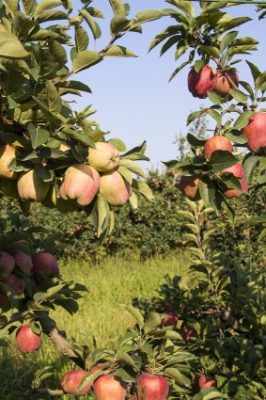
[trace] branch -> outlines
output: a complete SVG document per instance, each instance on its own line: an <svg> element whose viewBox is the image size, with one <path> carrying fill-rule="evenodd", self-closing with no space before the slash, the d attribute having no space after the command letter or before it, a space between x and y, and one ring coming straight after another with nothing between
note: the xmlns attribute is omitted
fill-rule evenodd
<svg viewBox="0 0 266 400"><path fill-rule="evenodd" d="M58 329L54 320L50 318L47 312L41 311L35 313L37 319L40 323L43 331L50 339L58 351L69 358L77 365L81 368L85 370L85 363L83 359L73 349L71 345L68 341L64 333Z"/></svg>
<svg viewBox="0 0 266 400"><path fill-rule="evenodd" d="M106 45L103 49L98 52L99 55L104 56L104 53L109 50L110 47L119 39L125 35L125 31L124 33L121 33L114 36L108 44L109 45Z"/></svg>
<svg viewBox="0 0 266 400"><path fill-rule="evenodd" d="M60 397L64 395L64 394L63 390L58 389L52 390L54 389L44 388L39 388L37 389L33 389L29 395L32 396L37 395L48 395L52 397ZM31 398L33 397L29 397Z"/></svg>

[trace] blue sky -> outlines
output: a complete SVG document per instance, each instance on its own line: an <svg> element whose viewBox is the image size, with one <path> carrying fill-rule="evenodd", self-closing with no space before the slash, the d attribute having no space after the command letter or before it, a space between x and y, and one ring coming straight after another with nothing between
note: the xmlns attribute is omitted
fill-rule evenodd
<svg viewBox="0 0 266 400"><path fill-rule="evenodd" d="M151 160L146 169L162 168L160 162L175 158L177 154L177 147L173 143L180 132L186 134L186 118L190 112L198 109L201 105L210 103L198 99L194 99L187 89L187 80L188 68L183 70L172 82L168 83L169 76L177 65L174 59L174 52L170 51L163 56L159 58L159 47L148 54L147 50L153 37L174 21L166 18L144 25L143 34L129 33L118 44L125 45L137 54L139 58L107 58L95 67L78 74L76 78L89 85L93 91L93 95L86 95L77 100L79 109L87 104L92 104L97 111L95 118L100 124L103 130L110 131L110 137L117 137L123 140L129 149L139 144L145 139L148 144L147 153ZM251 36L263 41L266 36L266 20L258 21L257 16L252 6L239 6L228 11L237 16L250 16L255 19L239 30L243 36ZM95 45L98 51L109 41L109 28L108 21L112 15L108 0L96 0L95 4L105 13L106 21L99 20L104 35ZM127 0L131 7L131 16L135 15L137 11L148 9L161 9L169 6L164 0ZM265 70L266 41L259 46L259 50L247 58L257 64L261 70ZM249 70L244 62L238 68L242 80L250 80ZM80 2L74 0L75 6Z"/></svg>

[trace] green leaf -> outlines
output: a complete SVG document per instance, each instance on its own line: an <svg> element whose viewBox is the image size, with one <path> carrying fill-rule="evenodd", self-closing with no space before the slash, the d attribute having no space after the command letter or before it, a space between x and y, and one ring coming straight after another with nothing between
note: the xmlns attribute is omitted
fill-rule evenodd
<svg viewBox="0 0 266 400"><path fill-rule="evenodd" d="M154 196L152 192L152 191L148 185L145 181L138 181L138 189L141 194L148 200L150 201L154 200Z"/></svg>
<svg viewBox="0 0 266 400"><path fill-rule="evenodd" d="M234 99L240 103L245 104L248 102L248 96L238 89L235 88L230 90L230 94Z"/></svg>
<svg viewBox="0 0 266 400"><path fill-rule="evenodd" d="M207 140L197 138L197 137L189 133L187 136L187 139L190 145L195 148L199 147L201 148L205 145L206 141Z"/></svg>
<svg viewBox="0 0 266 400"><path fill-rule="evenodd" d="M34 150L35 149L40 146L44 144L48 141L50 137L50 133L45 129L40 127L37 127L36 131L35 129L30 130L32 146Z"/></svg>
<svg viewBox="0 0 266 400"><path fill-rule="evenodd" d="M237 37L239 32L237 31L234 31L227 33L222 39L220 44L220 48L221 52L225 52L223 51L228 48L236 38Z"/></svg>
<svg viewBox="0 0 266 400"><path fill-rule="evenodd" d="M190 385L190 379L188 378L183 374L176 368L167 368L164 370L164 374L169 377L174 379L175 381L183 386L183 385L188 386ZM184 363L186 362L184 358Z"/></svg>
<svg viewBox="0 0 266 400"><path fill-rule="evenodd" d="M220 123L222 118L221 114L216 111L212 109L208 109L207 114L211 116L216 122Z"/></svg>
<svg viewBox="0 0 266 400"><path fill-rule="evenodd" d="M21 59L19 58L24 58L29 56L29 54L25 49L22 44L16 36L10 32L5 29L4 25L0 24L0 57L14 58Z"/></svg>
<svg viewBox="0 0 266 400"><path fill-rule="evenodd" d="M220 95L214 91L208 91L207 94L208 97L211 102L215 104L221 104L223 100L222 96Z"/></svg>
<svg viewBox="0 0 266 400"><path fill-rule="evenodd" d="M120 368L116 370L114 374L115 376L123 380L124 382L133 383L135 382L136 378L135 379L135 374L130 374L129 372L122 368Z"/></svg>
<svg viewBox="0 0 266 400"><path fill-rule="evenodd" d="M97 234L99 238L105 231L106 231L109 219L109 209L110 211L109 205L105 198L100 194L98 194L97 197L97 201L98 221L98 230Z"/></svg>
<svg viewBox="0 0 266 400"><path fill-rule="evenodd" d="M116 148L117 150L121 152L126 151L126 147L123 141L119 139L113 138L109 140L108 139L108 143L109 143L113 144Z"/></svg>
<svg viewBox="0 0 266 400"><path fill-rule="evenodd" d="M22 0L23 7L26 14L28 15L32 15L32 13L33 13L36 6L37 6L37 2L34 0Z"/></svg>
<svg viewBox="0 0 266 400"><path fill-rule="evenodd" d="M218 22L218 27L221 32L224 32L232 29L236 27L244 24L252 20L250 17L243 17L231 18L230 16L230 19L228 18L224 20L221 19L219 23Z"/></svg>
<svg viewBox="0 0 266 400"><path fill-rule="evenodd" d="M255 81L255 85L256 89L259 89L264 91L265 89L266 76L266 72L264 72L260 74L261 75L257 77ZM264 90L263 88L264 86Z"/></svg>
<svg viewBox="0 0 266 400"><path fill-rule="evenodd" d="M52 114L56 114L61 112L62 108L62 101L59 93L56 87L51 81L47 81L46 84L47 95L48 107L49 105L49 110Z"/></svg>
<svg viewBox="0 0 266 400"><path fill-rule="evenodd" d="M129 199L129 203L133 211L134 210L138 209L138 198L137 196L133 191Z"/></svg>
<svg viewBox="0 0 266 400"><path fill-rule="evenodd" d="M202 177L199 184L199 191L201 199L203 200L206 205L212 205L214 204L215 196L215 190L212 180L207 177ZM195 250L199 250L201 249L197 249Z"/></svg>
<svg viewBox="0 0 266 400"><path fill-rule="evenodd" d="M34 16L37 17L44 11L52 8L57 7L63 4L61 0L43 0L37 5L34 11Z"/></svg>
<svg viewBox="0 0 266 400"><path fill-rule="evenodd" d="M190 61L186 61L184 62L176 68L172 74L171 75L169 79L169 82L174 79L175 76L185 67L189 64L190 64Z"/></svg>
<svg viewBox="0 0 266 400"><path fill-rule="evenodd" d="M80 91L83 91L88 93L92 93L90 88L85 84L81 82L77 81L65 81L61 82L61 80L56 86L59 88L72 89Z"/></svg>
<svg viewBox="0 0 266 400"><path fill-rule="evenodd" d="M73 61L72 72L77 72L83 70L92 66L102 60L102 57L96 52L95 52L88 50L83 50L85 51L78 52Z"/></svg>
<svg viewBox="0 0 266 400"><path fill-rule="evenodd" d="M199 47L202 52L207 55L215 58L218 59L220 58L220 49L218 47L210 46L200 45Z"/></svg>
<svg viewBox="0 0 266 400"><path fill-rule="evenodd" d="M104 51L104 56L108 56L123 57L137 57L135 53L123 46L117 45L111 45L111 46L107 48L108 49Z"/></svg>
<svg viewBox="0 0 266 400"><path fill-rule="evenodd" d="M129 159L123 158L120 161L119 165L127 168L134 173L140 176L145 177L145 174L142 168L134 161Z"/></svg>
<svg viewBox="0 0 266 400"><path fill-rule="evenodd" d="M252 74L254 82L255 84L256 79L261 75L261 71L259 69L255 64L251 62L246 60L246 62L248 65Z"/></svg>
<svg viewBox="0 0 266 400"><path fill-rule="evenodd" d="M250 154L244 159L243 163L244 171L246 179L248 183L252 182L253 175L256 168L260 163L260 157L258 156L254 156L251 154Z"/></svg>
<svg viewBox="0 0 266 400"><path fill-rule="evenodd" d="M75 25L75 40L76 46L78 53L79 53L86 50L89 44L89 39L88 35L86 31L83 27L79 25Z"/></svg>
<svg viewBox="0 0 266 400"><path fill-rule="evenodd" d="M121 174L124 179L131 185L132 185L133 178L132 173L129 169L120 165L117 171Z"/></svg>
<svg viewBox="0 0 266 400"><path fill-rule="evenodd" d="M200 117L203 113L205 111L198 111L190 113L187 119L187 126L191 123L196 119Z"/></svg>
<svg viewBox="0 0 266 400"><path fill-rule="evenodd" d="M139 22L143 23L155 20L163 17L168 15L167 13L161 10L146 10L144 11L138 12L136 15L136 17Z"/></svg>
<svg viewBox="0 0 266 400"><path fill-rule="evenodd" d="M180 10L184 12L188 17L194 17L195 15L195 10L192 2L184 0L165 0L169 3L175 6Z"/></svg>
<svg viewBox="0 0 266 400"><path fill-rule="evenodd" d="M233 126L234 129L241 129L245 127L248 123L250 118L251 118L254 113L253 111L246 111L242 113L235 122Z"/></svg>
<svg viewBox="0 0 266 400"><path fill-rule="evenodd" d="M86 9L82 9L81 11L80 9L80 13L84 18L90 28L93 35L94 39L98 39L101 35L101 31L98 24L96 22L90 14Z"/></svg>
<svg viewBox="0 0 266 400"><path fill-rule="evenodd" d="M213 152L209 161L212 166L212 170L215 172L218 172L233 165L238 162L238 159L231 153L227 151L218 150Z"/></svg>
<svg viewBox="0 0 266 400"><path fill-rule="evenodd" d="M109 0L109 2L112 8L114 13L116 16L120 16L124 17L126 16L126 12L125 7L122 0Z"/></svg>
<svg viewBox="0 0 266 400"><path fill-rule="evenodd" d="M139 327L143 328L144 324L144 319L142 314L138 308L132 306L132 305L129 305L125 306L125 308L133 317L136 321L138 323Z"/></svg>

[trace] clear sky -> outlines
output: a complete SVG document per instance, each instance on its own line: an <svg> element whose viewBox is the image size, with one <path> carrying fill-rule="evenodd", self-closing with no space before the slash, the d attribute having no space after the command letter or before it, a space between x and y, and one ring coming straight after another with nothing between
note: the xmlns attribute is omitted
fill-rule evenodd
<svg viewBox="0 0 266 400"><path fill-rule="evenodd" d="M167 53L163 57L159 57L159 47L148 54L147 52L151 39L174 21L166 18L143 25L143 34L129 33L117 44L125 45L138 54L138 58L106 58L103 62L88 70L78 74L77 78L90 86L93 91L92 95L84 95L82 99L78 99L79 108L90 103L98 110L94 117L100 124L103 130L110 131L110 137L117 137L122 139L130 149L144 140L148 143L147 153L151 160L148 168L161 168L160 162L175 158L177 154L177 148L173 143L180 132L186 134L186 118L190 112L198 109L204 104L203 100L194 99L187 89L187 76L189 68L184 69L172 82L168 83L169 76L178 64L174 61L174 50ZM235 16L251 16L255 20L247 24L244 28L238 28L243 36L251 36L265 41L259 45L259 50L247 59L257 64L261 70L266 70L265 60L266 46L266 19L259 22L253 6L239 6L228 10ZM101 24L103 36L96 44L96 49L100 50L110 39L108 21L111 15L111 9L108 0L97 0L93 3L105 13L106 21L98 20ZM170 6L163 0L127 0L131 7L131 17L139 11L147 9L162 9ZM248 68L244 62L238 67L241 79L251 81ZM79 0L74 0L74 5L78 6Z"/></svg>

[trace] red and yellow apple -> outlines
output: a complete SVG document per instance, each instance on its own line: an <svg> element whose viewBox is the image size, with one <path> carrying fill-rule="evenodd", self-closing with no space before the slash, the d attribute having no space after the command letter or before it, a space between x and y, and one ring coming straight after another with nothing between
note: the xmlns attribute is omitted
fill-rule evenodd
<svg viewBox="0 0 266 400"><path fill-rule="evenodd" d="M212 89L221 95L221 96L225 96L229 94L231 88L238 87L239 83L239 77L237 72L235 69L231 69L227 71L222 71L218 68L216 75L217 79L214 88Z"/></svg>
<svg viewBox="0 0 266 400"><path fill-rule="evenodd" d="M120 379L115 377L113 374L109 375L105 374L96 379L93 384L93 388L96 399L97 400L124 400L126 399L127 391L127 387L125 383Z"/></svg>
<svg viewBox="0 0 266 400"><path fill-rule="evenodd" d="M241 163L236 163L236 164L221 171L222 174L226 173L230 173L240 180L240 182L241 190L235 189L236 188L228 189L224 192L224 196L229 199L236 198L240 196L244 193L248 192L249 187L245 177L244 174L244 170Z"/></svg>
<svg viewBox="0 0 266 400"><path fill-rule="evenodd" d="M207 388L216 387L216 383L217 385L215 378L209 378L205 376L207 375L201 374L199 377L198 382L198 386L199 384L200 389Z"/></svg>
<svg viewBox="0 0 266 400"><path fill-rule="evenodd" d="M141 400L166 400L168 396L169 390L169 384L167 380L164 376L156 374L146 373L142 373L137 380L137 388L138 394Z"/></svg>
<svg viewBox="0 0 266 400"><path fill-rule="evenodd" d="M16 343L19 350L23 353L32 353L38 350L41 346L41 335L36 333L32 330L31 326L27 324L23 324L16 332Z"/></svg>
<svg viewBox="0 0 266 400"><path fill-rule="evenodd" d="M22 251L17 251L14 255L16 265L20 268L21 271L28 275L31 273L33 266L31 255L26 253Z"/></svg>
<svg viewBox="0 0 266 400"><path fill-rule="evenodd" d="M81 396L85 395L91 390L92 386L92 384L85 385L82 389L79 389L80 385L81 385L84 378L88 376L88 372L84 370L80 369L77 370L69 371L65 373L61 382L62 390L63 388L64 393L70 394L73 396Z"/></svg>
<svg viewBox="0 0 266 400"><path fill-rule="evenodd" d="M130 186L117 171L113 171L115 172L107 173L101 176L100 181L100 192L110 204L116 206L125 204L128 200L132 193L132 190Z"/></svg>
<svg viewBox="0 0 266 400"><path fill-rule="evenodd" d="M224 151L226 151L232 153L233 151L233 146L229 139L224 136L218 135L217 135L208 139L205 144L204 149L204 153L207 160L210 160L212 153L219 150Z"/></svg>
<svg viewBox="0 0 266 400"><path fill-rule="evenodd" d="M15 294L19 296L22 295L25 289L26 285L23 279L22 279L18 277L15 274L11 274L3 281L5 285L7 285Z"/></svg>
<svg viewBox="0 0 266 400"><path fill-rule="evenodd" d="M162 325L165 326L176 326L176 325L178 321L178 317L173 311L169 310L165 312L163 317L162 320Z"/></svg>
<svg viewBox="0 0 266 400"><path fill-rule="evenodd" d="M188 75L188 88L194 97L202 98L206 98L207 96L207 92L213 90L215 86L217 78L216 74L215 74L210 66L206 65L205 64L197 73L194 68L191 69Z"/></svg>
<svg viewBox="0 0 266 400"><path fill-rule="evenodd" d="M42 202L48 194L50 183L44 182L40 176L33 170L29 170L28 172L21 174L18 180L18 192L19 196L22 200L29 201L33 201Z"/></svg>
<svg viewBox="0 0 266 400"><path fill-rule="evenodd" d="M178 185L179 188L183 194L191 199L197 199L199 196L199 184L200 182L199 175L192 175L190 176L182 176Z"/></svg>
<svg viewBox="0 0 266 400"><path fill-rule="evenodd" d="M95 142L95 148L90 147L88 154L88 161L89 165L96 169L97 171L102 172L108 172L114 170L119 164L120 159L119 152L113 144L104 142Z"/></svg>
<svg viewBox="0 0 266 400"><path fill-rule="evenodd" d="M15 266L15 261L14 257L10 254L4 251L0 251L0 279L6 279L12 272Z"/></svg>
<svg viewBox="0 0 266 400"><path fill-rule="evenodd" d="M56 257L50 253L48 252L42 252L32 256L33 269L33 273L37 276L45 275L49 277L59 277L59 268Z"/></svg>
<svg viewBox="0 0 266 400"><path fill-rule="evenodd" d="M248 142L248 146L250 150L255 152L266 148L266 112L256 112L249 120L248 124L247 125L243 130L244 134L246 135Z"/></svg>

